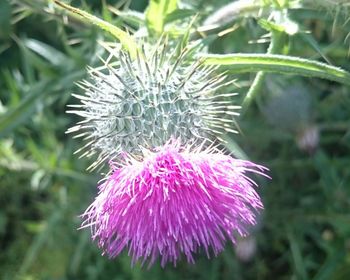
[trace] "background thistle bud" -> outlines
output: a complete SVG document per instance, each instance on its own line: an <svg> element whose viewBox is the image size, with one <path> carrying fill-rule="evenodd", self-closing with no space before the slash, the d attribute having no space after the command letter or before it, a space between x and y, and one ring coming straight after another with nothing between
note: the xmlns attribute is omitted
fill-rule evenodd
<svg viewBox="0 0 350 280"><path fill-rule="evenodd" d="M233 119L222 115L238 115L230 110L239 108L239 106L228 106L229 101L220 100L221 97L234 95L234 93L211 95L224 85L225 74L213 76L214 67L204 67L200 61L193 61L191 54L194 48L185 47L178 55L176 47L169 55L169 50L164 42L152 48L148 45L139 50L135 61L126 52L107 49L111 53L103 67L96 69L89 68L90 79L82 81L78 84L84 91L84 95L73 95L82 101L80 105L70 105L78 109L67 111L85 118L67 132L79 132L75 137L82 137L88 142L79 151L83 151L82 156L91 156L98 152L98 159L92 164L91 169L108 159L115 159L121 151L128 152L134 155L141 154L141 149L155 147L163 145L173 137L181 141L188 142L202 141L214 132L218 132L215 127L234 132L231 128Z"/></svg>
<svg viewBox="0 0 350 280"><path fill-rule="evenodd" d="M257 242L255 237L253 236L249 236L237 239L235 249L236 255L239 260L243 262L250 262L255 255L257 250Z"/></svg>
<svg viewBox="0 0 350 280"><path fill-rule="evenodd" d="M311 125L307 125L301 129L297 135L296 140L296 142L299 148L300 149L307 152L311 154L313 154L317 148L319 143L319 128L314 124L309 124Z"/></svg>

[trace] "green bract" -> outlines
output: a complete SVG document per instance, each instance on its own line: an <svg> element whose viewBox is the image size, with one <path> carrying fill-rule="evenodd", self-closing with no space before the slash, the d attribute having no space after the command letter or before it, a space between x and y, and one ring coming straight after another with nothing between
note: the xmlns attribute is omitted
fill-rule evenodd
<svg viewBox="0 0 350 280"><path fill-rule="evenodd" d="M232 115L238 115L234 110L240 107L228 105L229 101L224 101L221 97L236 95L233 93L212 95L224 85L225 75L214 75L214 66L203 66L201 61L192 61L190 54L192 47L185 47L178 56L175 49L171 50L166 44L161 42L153 48L146 44L137 54L137 58L133 60L130 55L122 50L111 50L111 55L102 67L89 70L90 78L77 84L85 91L83 95L73 95L82 101L80 105L71 105L74 109L67 112L77 114L85 119L69 129L68 133L77 132L76 137L83 137L87 142L80 150L84 155L89 157L98 154L98 159L92 164L91 169L107 160L116 159L122 152L131 153L136 156L142 154L142 149L156 147L166 144L170 139L175 138L187 143L201 142L215 134L221 133L215 127L228 131L235 131L231 128L233 120Z"/></svg>

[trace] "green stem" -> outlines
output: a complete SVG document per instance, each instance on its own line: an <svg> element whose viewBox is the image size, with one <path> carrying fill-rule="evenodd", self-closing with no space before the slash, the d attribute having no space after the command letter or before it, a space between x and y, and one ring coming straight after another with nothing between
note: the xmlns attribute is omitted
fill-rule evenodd
<svg viewBox="0 0 350 280"><path fill-rule="evenodd" d="M243 116L244 115L254 99L256 95L260 90L263 84L264 79L266 75L266 72L260 71L256 75L252 84L243 101L242 105L241 116ZM271 34L271 42L269 47L267 51L267 54L275 54L280 53L281 50L283 46L283 41L285 34L277 31L272 31Z"/></svg>

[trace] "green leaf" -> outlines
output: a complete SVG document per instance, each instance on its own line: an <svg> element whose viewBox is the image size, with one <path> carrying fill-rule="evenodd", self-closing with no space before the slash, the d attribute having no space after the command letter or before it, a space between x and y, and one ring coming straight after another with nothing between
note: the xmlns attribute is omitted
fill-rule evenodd
<svg viewBox="0 0 350 280"><path fill-rule="evenodd" d="M19 271L19 275L25 275L25 274L30 268L37 259L41 249L42 249L50 237L51 232L54 231L57 225L62 217L64 209L60 208L59 208L54 211L53 211L51 215L47 221L47 223L40 233L36 235L36 236L28 250L20 267Z"/></svg>
<svg viewBox="0 0 350 280"><path fill-rule="evenodd" d="M59 66L63 64L66 66L69 61L68 57L61 52L49 45L34 39L25 39L21 41L23 41L25 46L29 49L45 58L47 60L52 64L56 66Z"/></svg>
<svg viewBox="0 0 350 280"><path fill-rule="evenodd" d="M219 136L225 141L223 141L225 146L235 157L240 159L249 160L249 158L239 145L233 138L226 134Z"/></svg>
<svg viewBox="0 0 350 280"><path fill-rule="evenodd" d="M155 32L158 34L162 34L164 30L164 27L167 15L171 14L173 12L177 9L177 0L151 0L148 7L146 11L146 20L148 28L150 32Z"/></svg>
<svg viewBox="0 0 350 280"><path fill-rule="evenodd" d="M274 22L264 19L259 19L258 24L259 22L260 26L266 30L270 31L281 32L287 33L287 34L292 36L298 33L299 29L299 28L298 24L294 22L287 17L286 17L282 12L280 16L284 18L282 22L278 23Z"/></svg>
<svg viewBox="0 0 350 280"><path fill-rule="evenodd" d="M11 16L11 6L9 2L7 1L1 1L0 4L0 39L6 39L9 37L11 29L11 22L10 24Z"/></svg>
<svg viewBox="0 0 350 280"><path fill-rule="evenodd" d="M47 80L42 82L32 87L30 91L26 96L20 103L20 104L13 109L9 111L3 116L1 117L0 122L0 138L6 134L19 124L30 117L36 103L35 102L41 97L44 92L45 94L45 90L52 82L52 80Z"/></svg>
<svg viewBox="0 0 350 280"><path fill-rule="evenodd" d="M82 77L84 71L76 71L71 73L59 80L55 79L48 79L40 82L35 85L31 85L29 90L27 93L25 98L13 109L8 111L5 115L1 117L0 122L0 137L2 137L13 130L16 127L30 118L30 116L34 109L37 101L47 92L47 88L52 88L53 91L62 91L67 85L71 85L74 81Z"/></svg>
<svg viewBox="0 0 350 280"><path fill-rule="evenodd" d="M138 28L145 25L145 16L144 14L137 11L130 10L126 11L120 11L116 9L112 8L110 8L113 13L114 13L125 23L132 26L133 27Z"/></svg>
<svg viewBox="0 0 350 280"><path fill-rule="evenodd" d="M115 26L110 23L77 8L76 8L57 0L53 0L56 4L70 12L71 14L79 17L83 19L89 23L93 24L104 30L108 32L120 41L124 48L129 52L132 57L136 56L137 45L133 38L127 33Z"/></svg>
<svg viewBox="0 0 350 280"><path fill-rule="evenodd" d="M304 260L300 246L300 241L299 243L296 237L291 230L288 230L287 235L288 236L291 253L292 258L294 263L295 269L298 275L298 279L308 279L307 274L305 266L305 260Z"/></svg>
<svg viewBox="0 0 350 280"><path fill-rule="evenodd" d="M314 277L313 280L321 280L334 279L334 274L339 267L342 263L343 260L346 259L346 253L342 250L336 250L335 248L335 250L328 254L328 257L319 269L317 273Z"/></svg>
<svg viewBox="0 0 350 280"><path fill-rule="evenodd" d="M166 15L164 23L169 23L177 20L182 19L193 16L197 13L195 10L189 9L179 9L175 10L169 14Z"/></svg>
<svg viewBox="0 0 350 280"><path fill-rule="evenodd" d="M231 73L237 73L258 72L260 71L300 75L308 77L316 77L338 82L350 86L350 73L340 68L316 61L291 56L267 54L237 54L221 55L205 54L200 56L204 58L204 63L208 65L219 65L224 69Z"/></svg>

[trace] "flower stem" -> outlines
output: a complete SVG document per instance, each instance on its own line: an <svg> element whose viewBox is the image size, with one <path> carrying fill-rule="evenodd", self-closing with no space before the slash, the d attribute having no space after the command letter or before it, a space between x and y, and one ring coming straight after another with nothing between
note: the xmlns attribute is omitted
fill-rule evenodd
<svg viewBox="0 0 350 280"><path fill-rule="evenodd" d="M259 91L260 90L267 72L260 71L256 75L252 84L244 99L242 104L241 115L242 116L245 114L249 106L250 106L256 95ZM284 33L277 31L272 31L271 34L271 42L267 51L267 54L279 54L283 46L284 38Z"/></svg>

